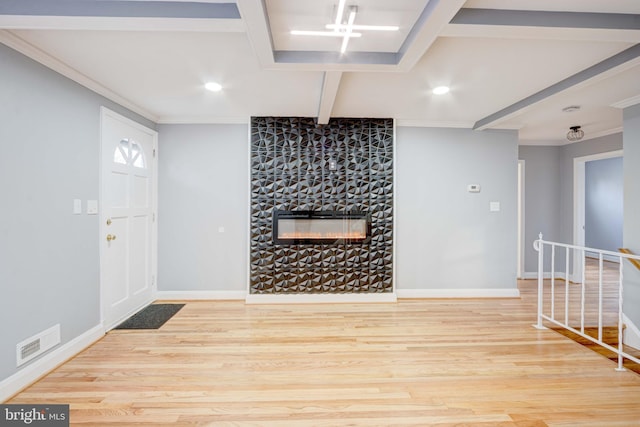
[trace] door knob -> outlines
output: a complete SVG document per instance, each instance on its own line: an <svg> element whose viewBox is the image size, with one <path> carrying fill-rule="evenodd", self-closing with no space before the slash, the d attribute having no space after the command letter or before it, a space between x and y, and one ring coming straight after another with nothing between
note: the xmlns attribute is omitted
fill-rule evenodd
<svg viewBox="0 0 640 427"><path fill-rule="evenodd" d="M116 240L116 236L114 235L109 234L106 236L106 240L110 242L114 240Z"/></svg>

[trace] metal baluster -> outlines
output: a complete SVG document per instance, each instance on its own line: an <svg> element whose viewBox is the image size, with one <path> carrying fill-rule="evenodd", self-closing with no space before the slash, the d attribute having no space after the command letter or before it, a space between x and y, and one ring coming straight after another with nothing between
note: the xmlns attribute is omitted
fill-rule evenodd
<svg viewBox="0 0 640 427"><path fill-rule="evenodd" d="M618 367L615 369L618 371L624 371L625 369L623 366L623 358L622 354L624 350L623 345L623 266L623 260L620 256L619 273L619 282L618 286L619 290L618 307Z"/></svg>
<svg viewBox="0 0 640 427"><path fill-rule="evenodd" d="M603 324L602 326L603 320L603 255L601 252L599 255L599 284L598 317L598 339L601 343L603 340L602 334Z"/></svg>
<svg viewBox="0 0 640 427"><path fill-rule="evenodd" d="M538 241L534 243L534 247L539 251L538 260L538 299L537 318L537 322L534 326L538 329L545 329L542 323L543 299L543 286L544 264L544 247L542 237L544 236L540 232ZM537 248L535 247L537 242Z"/></svg>
<svg viewBox="0 0 640 427"><path fill-rule="evenodd" d="M580 325L580 330L584 335L584 331L585 301L585 295L586 273L586 251L583 247L582 252L582 273L581 296L581 302Z"/></svg>
<svg viewBox="0 0 640 427"><path fill-rule="evenodd" d="M551 318L555 320L555 244L552 244L551 249L552 249L551 256Z"/></svg>
<svg viewBox="0 0 640 427"><path fill-rule="evenodd" d="M565 325L569 325L569 279L570 275L569 270L569 263L571 250L567 245L566 250L566 261L565 272L566 270L565 285Z"/></svg>

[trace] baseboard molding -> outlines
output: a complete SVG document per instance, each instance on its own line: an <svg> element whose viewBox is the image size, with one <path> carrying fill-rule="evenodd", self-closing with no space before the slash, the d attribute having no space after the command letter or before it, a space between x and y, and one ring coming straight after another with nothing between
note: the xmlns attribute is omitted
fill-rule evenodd
<svg viewBox="0 0 640 427"><path fill-rule="evenodd" d="M623 343L626 345L634 348L640 350L640 330L627 316L623 314L623 322L626 326L623 337Z"/></svg>
<svg viewBox="0 0 640 427"><path fill-rule="evenodd" d="M159 300L244 300L247 295L247 291L157 291L155 297Z"/></svg>
<svg viewBox="0 0 640 427"><path fill-rule="evenodd" d="M45 354L11 376L0 382L0 402L4 402L11 397L40 378L79 353L104 336L105 332L103 325L99 324L81 335Z"/></svg>
<svg viewBox="0 0 640 427"><path fill-rule="evenodd" d="M396 291L398 298L516 298L520 296L520 293L518 289L397 289Z"/></svg>
<svg viewBox="0 0 640 427"><path fill-rule="evenodd" d="M396 293L346 293L344 294L283 294L279 295L263 294L247 294L245 301L248 304L287 304L294 303L299 304L330 303L395 303L397 299Z"/></svg>

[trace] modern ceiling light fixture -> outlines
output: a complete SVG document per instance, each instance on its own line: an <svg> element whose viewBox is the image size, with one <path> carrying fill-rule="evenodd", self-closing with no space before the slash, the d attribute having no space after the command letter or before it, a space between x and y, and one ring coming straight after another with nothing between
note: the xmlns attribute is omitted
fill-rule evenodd
<svg viewBox="0 0 640 427"><path fill-rule="evenodd" d="M569 131L566 136L567 140L573 142L579 141L580 140L584 137L584 132L585 131L581 130L581 126L571 126Z"/></svg>
<svg viewBox="0 0 640 427"><path fill-rule="evenodd" d="M364 25L354 25L357 10L357 6L349 6L348 11L347 23L343 23L346 0L340 0L337 9L336 17L333 24L327 24L326 28L331 31L299 30L292 30L290 33L294 35L329 37L338 37L343 38L340 52L345 54L350 38L362 37L362 33L353 31L398 31L400 27L396 26Z"/></svg>

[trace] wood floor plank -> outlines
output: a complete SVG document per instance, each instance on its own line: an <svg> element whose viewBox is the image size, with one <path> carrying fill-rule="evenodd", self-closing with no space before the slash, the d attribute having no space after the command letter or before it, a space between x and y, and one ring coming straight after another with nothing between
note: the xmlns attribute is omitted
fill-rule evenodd
<svg viewBox="0 0 640 427"><path fill-rule="evenodd" d="M611 361L551 330L537 330L531 326L535 321L536 282L524 281L520 283L522 297L509 299L402 300L394 304L247 305L239 301L208 301L186 302L186 306L159 330L112 331L100 341L11 399L9 403L70 403L72 425L120 426L139 425L288 426L427 426L640 426L640 376L632 372L616 372Z"/></svg>

